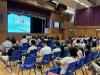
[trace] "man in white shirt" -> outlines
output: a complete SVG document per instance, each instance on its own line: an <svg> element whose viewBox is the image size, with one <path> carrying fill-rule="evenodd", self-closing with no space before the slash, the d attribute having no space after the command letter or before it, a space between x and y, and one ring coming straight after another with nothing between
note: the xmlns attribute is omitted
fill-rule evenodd
<svg viewBox="0 0 100 75"><path fill-rule="evenodd" d="M2 46L10 48L12 47L12 42L11 44L10 38L7 38L5 42L2 43Z"/></svg>
<svg viewBox="0 0 100 75"><path fill-rule="evenodd" d="M34 45L36 44L35 41L36 40L31 40L31 41L30 45L32 45L28 48L27 53L30 53L31 50L36 50L38 48Z"/></svg>
<svg viewBox="0 0 100 75"><path fill-rule="evenodd" d="M6 51L12 47L12 42L11 44L10 38L6 38L6 41L2 43L3 49L7 50Z"/></svg>
<svg viewBox="0 0 100 75"><path fill-rule="evenodd" d="M28 40L26 39L26 35L23 35L23 38L20 43L21 43L21 45L24 43L28 43Z"/></svg>
<svg viewBox="0 0 100 75"><path fill-rule="evenodd" d="M51 49L48 45L47 47L47 41L44 40L43 42L44 46L45 47L41 48L40 52L38 52L37 56L38 58L37 57L37 62L41 62L42 59L45 54L51 54Z"/></svg>
<svg viewBox="0 0 100 75"><path fill-rule="evenodd" d="M61 50L59 46L60 46L60 42L58 41L56 41L55 44L56 48L53 49L52 53L57 52L61 52Z"/></svg>
<svg viewBox="0 0 100 75"><path fill-rule="evenodd" d="M77 49L74 47L73 47L69 48L69 50L70 56L62 58L58 58L55 60L57 64L59 64L61 69L60 73L61 75L65 75L67 69L69 64L73 62L77 61L77 57L76 59L77 55Z"/></svg>

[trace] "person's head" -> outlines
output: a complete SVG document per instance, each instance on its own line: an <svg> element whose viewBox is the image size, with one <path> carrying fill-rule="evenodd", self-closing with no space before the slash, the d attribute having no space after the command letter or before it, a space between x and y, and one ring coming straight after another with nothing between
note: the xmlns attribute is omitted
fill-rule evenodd
<svg viewBox="0 0 100 75"><path fill-rule="evenodd" d="M36 36L32 36L32 39L36 38L34 37Z"/></svg>
<svg viewBox="0 0 100 75"><path fill-rule="evenodd" d="M60 42L58 41L56 41L55 44L58 48L60 46Z"/></svg>
<svg viewBox="0 0 100 75"><path fill-rule="evenodd" d="M36 44L35 40L31 40L31 45L35 45Z"/></svg>
<svg viewBox="0 0 100 75"><path fill-rule="evenodd" d="M11 39L11 42L14 44L16 44L16 39Z"/></svg>
<svg viewBox="0 0 100 75"><path fill-rule="evenodd" d="M88 44L87 43L86 48L87 50L91 50L91 46Z"/></svg>
<svg viewBox="0 0 100 75"><path fill-rule="evenodd" d="M26 35L23 35L23 38L26 38Z"/></svg>
<svg viewBox="0 0 100 75"><path fill-rule="evenodd" d="M80 41L81 40L77 39L76 43L80 43Z"/></svg>
<svg viewBox="0 0 100 75"><path fill-rule="evenodd" d="M47 46L48 42L49 41L44 40L42 41L44 46Z"/></svg>
<svg viewBox="0 0 100 75"><path fill-rule="evenodd" d="M75 47L70 47L69 50L70 56L75 57L77 57L77 53L78 49Z"/></svg>
<svg viewBox="0 0 100 75"><path fill-rule="evenodd" d="M93 41L92 43L92 47L96 47L96 41Z"/></svg>
<svg viewBox="0 0 100 75"><path fill-rule="evenodd" d="M10 37L7 37L6 40L10 41Z"/></svg>

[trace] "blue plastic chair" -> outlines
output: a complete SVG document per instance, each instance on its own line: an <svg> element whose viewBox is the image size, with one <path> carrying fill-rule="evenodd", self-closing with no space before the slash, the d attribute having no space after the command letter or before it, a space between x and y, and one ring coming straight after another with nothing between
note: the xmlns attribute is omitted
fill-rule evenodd
<svg viewBox="0 0 100 75"><path fill-rule="evenodd" d="M98 51L97 59L98 58L100 57L100 51Z"/></svg>
<svg viewBox="0 0 100 75"><path fill-rule="evenodd" d="M76 69L77 60L76 62L73 62L69 64L65 74L63 75L73 75L73 71L74 73Z"/></svg>
<svg viewBox="0 0 100 75"><path fill-rule="evenodd" d="M48 75L49 71L50 72L57 74L60 74L60 70L61 70L60 66L56 66L56 67L48 69L46 72L46 75Z"/></svg>
<svg viewBox="0 0 100 75"><path fill-rule="evenodd" d="M22 53L22 55L26 54L27 50L29 46L29 44L27 43L23 43L21 47L20 45L20 50Z"/></svg>
<svg viewBox="0 0 100 75"><path fill-rule="evenodd" d="M78 61L77 61L75 70L81 69L81 70L83 74L84 75L84 71L82 67L85 65L85 57L82 58Z"/></svg>
<svg viewBox="0 0 100 75"><path fill-rule="evenodd" d="M39 63L42 67L42 64L44 69L44 65L47 65L47 63L50 69L50 64L48 63L52 60L50 60L51 58L51 54L45 54L42 59L43 60ZM43 75L42 68L39 70L41 70L41 74Z"/></svg>
<svg viewBox="0 0 100 75"><path fill-rule="evenodd" d="M35 55L36 57L37 53L37 49L32 50L30 52L30 56L33 55Z"/></svg>
<svg viewBox="0 0 100 75"><path fill-rule="evenodd" d="M23 71L28 70L30 70L29 75L30 75L31 69L35 68L34 69L34 71L35 75L36 75L36 70L35 72L36 64L36 57L34 56L29 56L31 57L26 57L23 64L20 64L18 75L19 75L21 69L22 75L23 75Z"/></svg>
<svg viewBox="0 0 100 75"><path fill-rule="evenodd" d="M11 57L9 57L10 67L12 73L11 61L12 62L16 61L19 62L21 61L21 52L19 51L13 51ZM7 66L6 65L6 67L7 67Z"/></svg>
<svg viewBox="0 0 100 75"><path fill-rule="evenodd" d="M57 59L56 58L61 56L61 51L57 52L54 52L53 55L53 59Z"/></svg>
<svg viewBox="0 0 100 75"><path fill-rule="evenodd" d="M69 55L69 51L66 49L64 49L64 53L63 56L65 57Z"/></svg>
<svg viewBox="0 0 100 75"><path fill-rule="evenodd" d="M11 57L10 56L9 61L12 61L21 60L21 51L13 51Z"/></svg>

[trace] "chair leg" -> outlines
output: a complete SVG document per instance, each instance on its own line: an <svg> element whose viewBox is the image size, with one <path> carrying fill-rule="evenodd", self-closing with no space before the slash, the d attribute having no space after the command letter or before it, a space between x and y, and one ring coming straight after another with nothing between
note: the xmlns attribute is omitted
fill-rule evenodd
<svg viewBox="0 0 100 75"><path fill-rule="evenodd" d="M86 75L88 75L88 73L84 65L85 72L86 70Z"/></svg>
<svg viewBox="0 0 100 75"><path fill-rule="evenodd" d="M36 75L36 70L34 68L34 71L35 75Z"/></svg>
<svg viewBox="0 0 100 75"><path fill-rule="evenodd" d="M83 69L81 67L81 70L83 74L84 75L85 75Z"/></svg>
<svg viewBox="0 0 100 75"><path fill-rule="evenodd" d="M23 70L21 68L21 71L22 75L23 75Z"/></svg>
<svg viewBox="0 0 100 75"><path fill-rule="evenodd" d="M31 74L31 70L30 68L29 75Z"/></svg>
<svg viewBox="0 0 100 75"><path fill-rule="evenodd" d="M50 63L48 63L49 67L50 69Z"/></svg>
<svg viewBox="0 0 100 75"><path fill-rule="evenodd" d="M11 74L12 72L11 61L10 63L10 66Z"/></svg>
<svg viewBox="0 0 100 75"><path fill-rule="evenodd" d="M76 71L75 70L75 75L77 75Z"/></svg>
<svg viewBox="0 0 100 75"><path fill-rule="evenodd" d="M20 69L19 67L18 75L20 74Z"/></svg>
<svg viewBox="0 0 100 75"><path fill-rule="evenodd" d="M52 63L55 68L55 66L53 60L52 59Z"/></svg>

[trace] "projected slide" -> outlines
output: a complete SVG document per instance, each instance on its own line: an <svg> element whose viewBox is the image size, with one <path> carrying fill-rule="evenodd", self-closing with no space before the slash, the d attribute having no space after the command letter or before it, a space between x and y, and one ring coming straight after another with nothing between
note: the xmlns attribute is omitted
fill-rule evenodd
<svg viewBox="0 0 100 75"><path fill-rule="evenodd" d="M54 22L54 28L60 28L60 22Z"/></svg>
<svg viewBox="0 0 100 75"><path fill-rule="evenodd" d="M30 33L30 17L22 15L12 14L8 14L8 32L21 33Z"/></svg>

